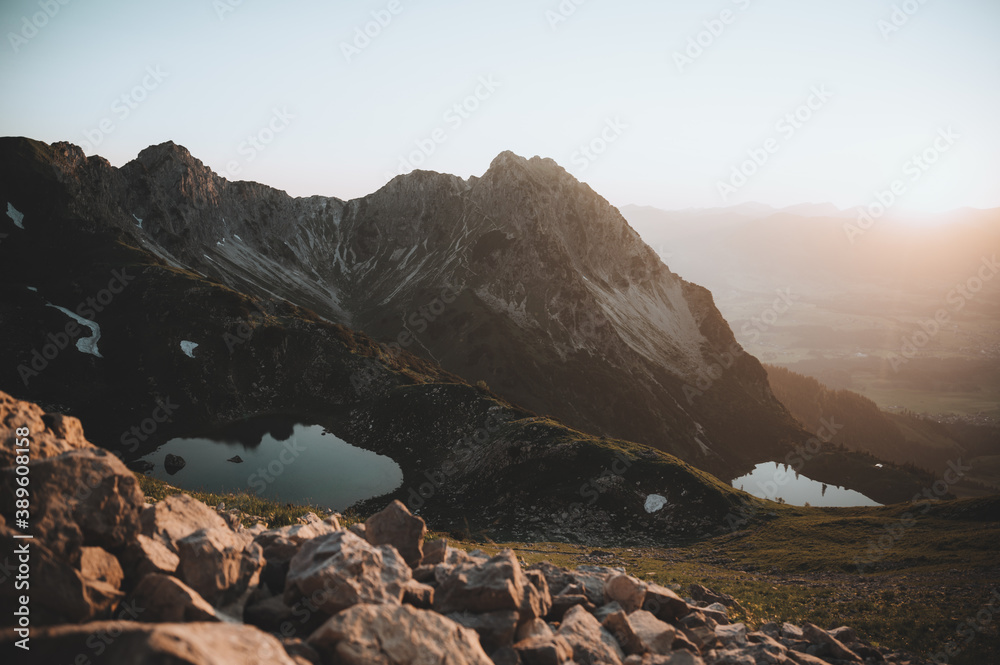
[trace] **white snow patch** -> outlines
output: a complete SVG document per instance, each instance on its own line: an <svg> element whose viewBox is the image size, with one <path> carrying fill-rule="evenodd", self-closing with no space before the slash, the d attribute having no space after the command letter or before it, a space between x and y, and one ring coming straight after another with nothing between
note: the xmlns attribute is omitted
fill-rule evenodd
<svg viewBox="0 0 1000 665"><path fill-rule="evenodd" d="M96 322L86 319L67 309L47 302L47 305L56 309L71 317L82 325L91 329L92 333L91 337L81 338L77 339L76 345L79 351L93 355L99 358L103 357L99 352L97 344L101 335L100 327Z"/></svg>
<svg viewBox="0 0 1000 665"><path fill-rule="evenodd" d="M139 219L133 212L132 217L137 221L137 225L139 229L142 229L142 225L143 221L140 217Z"/></svg>
<svg viewBox="0 0 1000 665"><path fill-rule="evenodd" d="M237 234L234 234L235 239L236 239L241 242L242 242L242 238Z"/></svg>
<svg viewBox="0 0 1000 665"><path fill-rule="evenodd" d="M185 340L180 341L180 346L185 355L191 358L194 358L194 351L200 344L191 341Z"/></svg>
<svg viewBox="0 0 1000 665"><path fill-rule="evenodd" d="M26 286L27 289L33 292L38 292L38 290L36 287L30 286Z"/></svg>
<svg viewBox="0 0 1000 665"><path fill-rule="evenodd" d="M661 495L655 494L649 494L645 501L645 509L647 513L653 513L658 511L667 505L668 502L666 498Z"/></svg>
<svg viewBox="0 0 1000 665"><path fill-rule="evenodd" d="M9 202L8 203L7 215L12 219L14 225L23 230L24 229L23 222L24 215L20 212Z"/></svg>

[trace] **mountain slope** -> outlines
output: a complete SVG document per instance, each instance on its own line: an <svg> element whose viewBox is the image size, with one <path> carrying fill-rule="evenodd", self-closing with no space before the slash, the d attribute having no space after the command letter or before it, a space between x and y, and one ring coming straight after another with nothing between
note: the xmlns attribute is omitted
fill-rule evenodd
<svg viewBox="0 0 1000 665"><path fill-rule="evenodd" d="M706 290L680 279L666 268L613 207L550 160L501 153L483 177L466 179L420 171L396 178L376 193L350 202L321 197L296 199L262 185L222 180L182 148L169 143L149 148L119 170L64 143L48 147L7 144L5 150L36 164L19 165L19 169L52 169L66 188L58 194L96 230L112 230L181 270L189 270L255 296L281 298L433 361L471 382L485 380L499 395L585 431L619 437L654 446L722 476L783 453L803 433L770 393L765 373L756 360L742 353Z"/></svg>

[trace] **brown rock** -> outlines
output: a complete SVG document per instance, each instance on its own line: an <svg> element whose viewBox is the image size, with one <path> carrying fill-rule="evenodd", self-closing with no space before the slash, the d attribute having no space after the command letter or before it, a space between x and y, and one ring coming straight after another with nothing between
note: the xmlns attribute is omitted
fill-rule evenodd
<svg viewBox="0 0 1000 665"><path fill-rule="evenodd" d="M85 439L82 426L78 419L60 414L47 414L36 404L18 400L0 390L0 469L14 466L16 453L14 443L15 439L23 439L15 435L17 428L27 427L30 434L30 459L35 460L50 458L74 450L92 449L96 448Z"/></svg>
<svg viewBox="0 0 1000 665"><path fill-rule="evenodd" d="M822 645L826 645L831 655L837 659L851 662L862 663L862 659L845 645L826 631L811 623L807 623L802 626L802 631L806 639L815 644Z"/></svg>
<svg viewBox="0 0 1000 665"><path fill-rule="evenodd" d="M435 590L432 586L418 582L415 580L411 580L404 585L404 590L402 602L421 609L431 609L433 605Z"/></svg>
<svg viewBox="0 0 1000 665"><path fill-rule="evenodd" d="M139 530L139 513L144 503L136 478L117 457L106 451L94 448L69 451L53 457L32 460L29 464L31 489L31 533L58 557L77 565L82 546L95 546L114 551L134 539ZM15 512L15 468L0 470L0 511L10 524Z"/></svg>
<svg viewBox="0 0 1000 665"><path fill-rule="evenodd" d="M225 521L213 510L204 504L185 494L181 494L168 497L145 509L141 515L142 534L158 540L170 550L176 552L176 542L199 530L215 528L228 529Z"/></svg>
<svg viewBox="0 0 1000 665"><path fill-rule="evenodd" d="M479 613L503 610L518 611L521 607L524 595L524 587L527 582L521 570L520 565L512 551L508 549L485 561L460 564L451 569L439 579L435 602L435 610L443 614L466 611Z"/></svg>
<svg viewBox="0 0 1000 665"><path fill-rule="evenodd" d="M159 540L155 540L143 534L139 534L135 540L128 544L122 555L122 559L126 576L133 581L139 581L146 575L151 573L174 574L180 561L177 555Z"/></svg>
<svg viewBox="0 0 1000 665"><path fill-rule="evenodd" d="M174 577L157 573L153 573L144 577L129 596L128 601L135 610L138 621L152 623L170 623L219 621L214 608L193 589Z"/></svg>
<svg viewBox="0 0 1000 665"><path fill-rule="evenodd" d="M360 604L346 609L330 619L312 634L307 642L317 650L326 661L346 665L430 665L436 663L446 663L450 665L493 665L483 649L475 632L465 628L437 613L413 608L409 606Z"/></svg>
<svg viewBox="0 0 1000 665"><path fill-rule="evenodd" d="M572 648L574 658L579 665L594 665L599 664L620 665L624 655L615 638L599 624L596 619L581 606L575 606L567 612L558 631L558 635L564 638Z"/></svg>
<svg viewBox="0 0 1000 665"><path fill-rule="evenodd" d="M382 510L365 521L365 539L374 546L389 545L395 547L411 567L419 566L423 557L423 543L427 530L423 518L412 515L402 502L395 500Z"/></svg>
<svg viewBox="0 0 1000 665"><path fill-rule="evenodd" d="M85 547L81 549L80 570L83 577L88 580L103 582L116 589L120 589L124 578L124 574L118 559L100 547Z"/></svg>
<svg viewBox="0 0 1000 665"><path fill-rule="evenodd" d="M407 582L411 580L411 570L395 549L389 546L375 547L348 531L339 531L306 542L291 561L287 578L284 599L287 604L293 605L305 596L310 604L329 614L334 614L359 603L400 605Z"/></svg>
<svg viewBox="0 0 1000 665"><path fill-rule="evenodd" d="M627 614L642 608L646 594L644 583L631 576L620 574L608 578L604 583L603 592L606 602L618 602Z"/></svg>
<svg viewBox="0 0 1000 665"><path fill-rule="evenodd" d="M555 621L561 621L566 613L571 609L578 606L583 607L587 612L592 612L596 609L585 594L572 594L552 596L552 606L550 611L546 618Z"/></svg>
<svg viewBox="0 0 1000 665"><path fill-rule="evenodd" d="M284 624L289 623L294 628L299 625L299 617L293 616L293 610L285 604L280 596L275 596L248 603L243 612L243 621L268 632L287 634Z"/></svg>
<svg viewBox="0 0 1000 665"><path fill-rule="evenodd" d="M658 619L650 613L644 610L637 610L629 615L621 612L608 616L602 624L617 640L625 652L629 654L640 654L644 653L665 654L670 652L676 636L676 628Z"/></svg>
<svg viewBox="0 0 1000 665"><path fill-rule="evenodd" d="M543 619L533 619L523 623L518 627L515 638L519 642L530 638L539 636L544 637L549 637L555 635L550 626Z"/></svg>
<svg viewBox="0 0 1000 665"><path fill-rule="evenodd" d="M447 617L462 626L474 630L479 636L480 642L483 648L488 654L492 654L502 648L513 644L518 621L518 613L514 611L494 611L496 612L476 613L465 612L449 613Z"/></svg>
<svg viewBox="0 0 1000 665"><path fill-rule="evenodd" d="M425 542L423 548L424 553L421 563L422 566L444 563L448 548L446 539L442 538Z"/></svg>
<svg viewBox="0 0 1000 665"><path fill-rule="evenodd" d="M180 560L176 575L210 603L220 606L236 599L252 584L263 565L263 559L260 547L247 536L242 536L224 527L198 530L174 543Z"/></svg>
<svg viewBox="0 0 1000 665"><path fill-rule="evenodd" d="M670 589L654 583L646 583L646 593L643 608L661 620L669 622L674 622L689 613L690 609L685 601Z"/></svg>
<svg viewBox="0 0 1000 665"><path fill-rule="evenodd" d="M524 639L515 644L514 648L525 665L562 665L573 659L573 650L569 643L562 637L550 633L550 635L538 635Z"/></svg>
<svg viewBox="0 0 1000 665"><path fill-rule="evenodd" d="M30 653L34 663L76 663L82 653L95 665L171 664L196 665L219 665L261 663L272 665L296 665L277 639L251 626L223 623L154 624L121 621L107 621L75 625L66 625L37 629L33 632ZM13 651L5 644L0 647L5 652ZM100 656L95 650L95 644L101 647Z"/></svg>

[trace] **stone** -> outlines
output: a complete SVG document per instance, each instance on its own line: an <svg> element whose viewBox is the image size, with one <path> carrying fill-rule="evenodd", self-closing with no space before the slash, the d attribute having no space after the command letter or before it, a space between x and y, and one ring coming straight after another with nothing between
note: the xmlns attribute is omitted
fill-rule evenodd
<svg viewBox="0 0 1000 665"><path fill-rule="evenodd" d="M710 604L714 603L718 603L726 607L733 607L741 610L739 603L730 595L712 590L699 584L693 583L689 587L689 591L692 599Z"/></svg>
<svg viewBox="0 0 1000 665"><path fill-rule="evenodd" d="M348 530L363 539L366 539L366 527L364 523L355 523L348 528Z"/></svg>
<svg viewBox="0 0 1000 665"><path fill-rule="evenodd" d="M521 622L544 617L550 613L552 606L552 600L545 577L536 571L529 571L524 573L525 581L523 588L522 602L519 611Z"/></svg>
<svg viewBox="0 0 1000 665"><path fill-rule="evenodd" d="M642 660L643 665L705 665L704 661L698 654L687 651L675 651L667 655L655 655L646 657Z"/></svg>
<svg viewBox="0 0 1000 665"><path fill-rule="evenodd" d="M566 613L571 609L578 606L582 607L589 612L593 612L596 608L586 595L580 594L571 594L569 595L558 595L552 597L552 606L550 611L546 618L555 621L561 621Z"/></svg>
<svg viewBox="0 0 1000 665"><path fill-rule="evenodd" d="M505 610L518 611L522 605L526 580L517 559L511 550L507 549L487 561L478 560L457 565L446 572L439 580L433 609L443 614L466 611L478 613Z"/></svg>
<svg viewBox="0 0 1000 665"><path fill-rule="evenodd" d="M122 554L123 569L127 578L135 582L152 573L173 574L176 570L180 560L176 553L159 541L142 534L138 534L136 539L128 544Z"/></svg>
<svg viewBox="0 0 1000 665"><path fill-rule="evenodd" d="M283 625L287 623L296 626L299 622L297 617L293 617L293 610L285 604L281 596L273 596L271 597L248 602L243 611L243 621L248 624L253 625L268 632L283 633Z"/></svg>
<svg viewBox="0 0 1000 665"><path fill-rule="evenodd" d="M170 476L175 474L186 466L186 462L183 457L171 454L167 454L164 459L164 469Z"/></svg>
<svg viewBox="0 0 1000 665"><path fill-rule="evenodd" d="M257 576L264 563L261 548L248 537L237 534L227 528L216 527L196 531L175 543L180 561L177 570L178 577L196 591L210 603L219 606L233 601L257 581Z"/></svg>
<svg viewBox="0 0 1000 665"><path fill-rule="evenodd" d="M82 426L78 419L60 414L47 414L36 404L15 399L11 395L0 391L0 469L14 466L16 454L14 443L17 428L26 426L30 432L30 456L33 461L54 457L73 450L95 449L93 445L85 439Z"/></svg>
<svg viewBox="0 0 1000 665"><path fill-rule="evenodd" d="M421 566L434 565L444 562L448 547L447 540L443 538L439 538L431 541L425 541L423 547L423 558L421 561Z"/></svg>
<svg viewBox="0 0 1000 665"><path fill-rule="evenodd" d="M546 637L550 637L555 634L550 626L544 620L535 618L523 623L518 627L515 638L519 642L537 636Z"/></svg>
<svg viewBox="0 0 1000 665"><path fill-rule="evenodd" d="M575 606L567 612L558 630L558 635L566 640L573 650L574 660L580 665L594 665L599 664L620 665L624 654L614 637L604 629L590 613L581 606Z"/></svg>
<svg viewBox="0 0 1000 665"><path fill-rule="evenodd" d="M637 610L629 614L621 612L608 616L603 623L603 627L616 638L626 654L640 654L644 653L665 654L671 652L677 631L674 627L658 619L648 611L642 610Z"/></svg>
<svg viewBox="0 0 1000 665"><path fill-rule="evenodd" d="M390 546L376 547L350 532L343 530L307 541L290 562L284 595L285 604L293 605L302 598L308 599L311 605L329 614L333 614L357 604L383 604L400 605L406 585L412 579L410 568L394 548Z"/></svg>
<svg viewBox="0 0 1000 665"><path fill-rule="evenodd" d="M715 632L720 641L725 645L746 646L748 642L746 626L742 623L727 625L720 625L715 628Z"/></svg>
<svg viewBox="0 0 1000 665"><path fill-rule="evenodd" d="M860 642L858 636L855 630L846 626L841 626L826 632L844 644L851 644Z"/></svg>
<svg viewBox="0 0 1000 665"><path fill-rule="evenodd" d="M624 612L624 608L617 602L613 601L595 609L592 613L598 621L602 623L610 615L620 612Z"/></svg>
<svg viewBox="0 0 1000 665"><path fill-rule="evenodd" d="M692 611L696 610L712 620L718 624L729 624L728 613L726 607L718 603L713 603L713 604L700 608L692 608Z"/></svg>
<svg viewBox="0 0 1000 665"><path fill-rule="evenodd" d="M434 587L416 581L412 579L404 585L404 590L402 602L421 609L431 609L433 606L435 591Z"/></svg>
<svg viewBox="0 0 1000 665"><path fill-rule="evenodd" d="M650 612L659 619L668 622L674 622L691 612L688 604L670 589L654 583L646 582L645 597L642 608Z"/></svg>
<svg viewBox="0 0 1000 665"><path fill-rule="evenodd" d="M139 530L139 514L145 502L135 477L118 458L109 452L94 447L69 451L52 457L31 460L28 465L31 491L31 532L35 539L44 543L57 557L75 566L79 561L81 547L96 546L115 552L135 538ZM0 513L12 525L16 507L15 468L0 469Z"/></svg>
<svg viewBox="0 0 1000 665"><path fill-rule="evenodd" d="M513 648L518 654L524 665L563 665L573 658L573 649L566 639L554 634L548 635L537 635L522 640L516 643Z"/></svg>
<svg viewBox="0 0 1000 665"><path fill-rule="evenodd" d="M799 640L805 639L804 634L802 629L792 624L786 622L782 624L780 631L780 636L788 639Z"/></svg>
<svg viewBox="0 0 1000 665"><path fill-rule="evenodd" d="M120 589L124 579L124 573L118 559L102 548L98 547L84 547L81 551L79 571L84 578L88 580L103 582L115 589Z"/></svg>
<svg viewBox="0 0 1000 665"><path fill-rule="evenodd" d="M806 639L814 644L825 645L828 649L831 656L840 660L858 663L863 663L862 659L836 638L832 636L826 631L811 623L807 623L802 626L802 631Z"/></svg>
<svg viewBox="0 0 1000 665"><path fill-rule="evenodd" d="M143 534L158 541L176 554L176 542L201 529L228 528L225 521L213 509L185 494L169 496L147 508L141 514L141 530Z"/></svg>
<svg viewBox="0 0 1000 665"><path fill-rule="evenodd" d="M32 626L83 622L106 617L123 596L117 588L103 582L84 578L81 572L57 556L38 539L27 542L31 559L30 597L31 619ZM17 532L5 526L0 526L0 545L11 563L16 560L15 549L25 545L25 540L14 538ZM4 608L19 608L19 597L25 590L17 590L9 577L6 583L0 585L0 602ZM0 615L0 625L9 626L17 623L12 609Z"/></svg>
<svg viewBox="0 0 1000 665"><path fill-rule="evenodd" d="M697 645L688 638L682 631L677 631L672 647L673 651L686 650L696 654L700 654L700 650Z"/></svg>
<svg viewBox="0 0 1000 665"><path fill-rule="evenodd" d="M427 529L423 519L412 514L400 500L393 500L386 508L367 519L365 523L365 539L374 546L390 545L396 548L410 567L419 566L423 557L423 544Z"/></svg>
<svg viewBox="0 0 1000 665"><path fill-rule="evenodd" d="M614 601L619 603L627 614L642 608L646 596L645 584L634 577L628 575L620 574L608 578L605 582L603 588L603 594L606 601Z"/></svg>
<svg viewBox="0 0 1000 665"><path fill-rule="evenodd" d="M474 630L479 636L480 642L485 652L491 654L505 647L513 644L518 622L518 612L507 610L481 613L461 612L450 613L445 616L462 626Z"/></svg>
<svg viewBox="0 0 1000 665"><path fill-rule="evenodd" d="M307 641L326 661L345 665L430 665L441 663L452 665L493 665L481 646L476 633L435 612L417 609L406 605L357 604L333 616L312 634Z"/></svg>
<svg viewBox="0 0 1000 665"><path fill-rule="evenodd" d="M128 601L137 609L137 621L156 623L172 623L218 621L220 620L212 606L193 589L174 577L157 573L153 573L144 577L128 597Z"/></svg>
<svg viewBox="0 0 1000 665"><path fill-rule="evenodd" d="M34 629L30 651L33 663L77 663L81 654L91 656L87 662L127 665L141 663L157 664L212 665L255 663L266 663L270 665L297 665L277 639L251 626L225 623L177 623L155 624L124 621L105 621ZM100 657L96 659L96 647L101 647ZM0 649L8 652L7 645L1 645Z"/></svg>
<svg viewBox="0 0 1000 665"><path fill-rule="evenodd" d="M309 540L338 531L339 527L336 523L336 518L332 518L333 523L317 519L302 524L288 525L283 527L267 530L255 536L255 540L266 552L269 546L278 541L289 542L297 546Z"/></svg>
<svg viewBox="0 0 1000 665"><path fill-rule="evenodd" d="M681 626L680 630L687 639L689 641L696 646L699 652L703 653L709 650L720 646L721 642L713 629L706 626L695 626L693 627Z"/></svg>

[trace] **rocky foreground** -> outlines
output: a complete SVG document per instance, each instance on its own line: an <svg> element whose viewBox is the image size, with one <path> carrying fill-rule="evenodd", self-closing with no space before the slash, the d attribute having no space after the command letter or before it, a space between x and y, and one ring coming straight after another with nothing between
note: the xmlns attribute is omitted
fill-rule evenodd
<svg viewBox="0 0 1000 665"><path fill-rule="evenodd" d="M453 549L443 540L425 541L426 525L397 500L362 524L343 529L336 518L307 517L302 524L273 529L243 526L239 515L216 511L183 494L148 505L132 472L113 455L88 443L77 419L45 414L40 408L0 393L0 535L7 566L0 587L3 606L0 652L7 663L186 663L197 665L250 663L299 664L517 664L791 664L917 662L865 643L849 628L765 624L756 630L728 618L738 601L695 584L685 600L672 589L632 577L623 569L587 565L571 570L544 563L524 568L509 549L495 556ZM23 495L17 488L29 490L28 526L20 525ZM28 459L15 453L15 444L23 445L26 429L29 433Z"/></svg>

